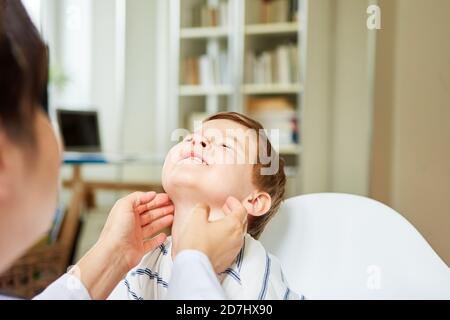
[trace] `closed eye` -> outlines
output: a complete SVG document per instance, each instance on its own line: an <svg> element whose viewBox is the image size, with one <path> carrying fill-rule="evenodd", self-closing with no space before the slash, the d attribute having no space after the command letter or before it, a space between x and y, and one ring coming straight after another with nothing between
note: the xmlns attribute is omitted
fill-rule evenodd
<svg viewBox="0 0 450 320"><path fill-rule="evenodd" d="M222 143L221 146L228 149L230 149L232 148L228 145L224 143Z"/></svg>

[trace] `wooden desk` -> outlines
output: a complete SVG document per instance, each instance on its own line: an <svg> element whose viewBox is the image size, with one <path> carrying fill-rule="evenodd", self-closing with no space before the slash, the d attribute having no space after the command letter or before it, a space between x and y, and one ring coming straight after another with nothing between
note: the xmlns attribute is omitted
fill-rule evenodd
<svg viewBox="0 0 450 320"><path fill-rule="evenodd" d="M143 183L117 182L99 181L91 180L87 181L82 178L81 165L73 165L73 174L71 180L63 181L63 186L66 188L70 188L74 190L80 189L81 199L88 209L96 208L95 197L95 193L97 190L116 191L128 191L132 192L137 191L154 191L159 193L164 191L161 184Z"/></svg>

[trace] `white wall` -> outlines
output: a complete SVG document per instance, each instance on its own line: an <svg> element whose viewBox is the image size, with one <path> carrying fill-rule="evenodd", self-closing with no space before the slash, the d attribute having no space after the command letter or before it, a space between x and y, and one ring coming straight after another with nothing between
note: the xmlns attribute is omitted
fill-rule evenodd
<svg viewBox="0 0 450 320"><path fill-rule="evenodd" d="M368 195L372 120L371 83L369 71L369 33L366 27L368 1L360 0L309 0L307 66L303 121L303 134L302 181L302 193L325 192L339 192L363 195Z"/></svg>
<svg viewBox="0 0 450 320"><path fill-rule="evenodd" d="M115 14L115 1L107 0L64 0L55 2L55 42L50 44L54 54L51 58L66 74L69 80L63 91L52 96L52 103L54 108L95 109L99 111L100 119L101 138L103 150L107 152L118 152L118 137L116 128L119 122L119 107L116 97L117 89L116 85ZM87 178L105 179L117 177L117 169L112 166L84 166L84 173ZM63 177L68 177L71 173L70 167L65 167L63 171Z"/></svg>
<svg viewBox="0 0 450 320"><path fill-rule="evenodd" d="M303 152L302 156L300 182L302 193L310 193L330 191L330 145L331 101L330 96L332 85L330 76L332 64L331 53L333 32L332 27L332 20L334 13L332 9L332 1L328 0L309 1L307 11L307 39L305 75L306 80L301 123Z"/></svg>
<svg viewBox="0 0 450 320"><path fill-rule="evenodd" d="M91 2L88 0L61 0L58 8L60 17L58 26L60 55L58 59L62 66L70 81L67 84L64 93L60 95L56 101L57 107L61 107L80 108L88 106L91 102L91 61L91 20L92 16L91 9Z"/></svg>
<svg viewBox="0 0 450 320"><path fill-rule="evenodd" d="M386 203L404 215L421 233L443 259L450 266L450 93L450 43L448 34L450 29L450 2L446 0L427 1L423 0L384 0L379 2L384 13L385 28L379 34L377 61L376 102L375 147L372 183L372 196Z"/></svg>
<svg viewBox="0 0 450 320"><path fill-rule="evenodd" d="M157 39L157 34L161 29L157 24L157 17L158 13L156 0L134 0L127 2L126 49L125 100L125 113L123 133L124 145L124 151L128 153L155 154L157 147L157 140L162 138L156 130L158 121L163 121L163 116L158 110L168 107L156 105L156 92L157 84L163 77L156 73ZM161 180L159 166L137 164L126 166L123 173L123 177L128 180L146 182Z"/></svg>
<svg viewBox="0 0 450 320"><path fill-rule="evenodd" d="M118 71L116 67L116 18L115 1L107 0L94 0L92 4L93 21L92 26L92 49L91 53L92 61L92 105L100 110L102 133L102 142L105 151L113 152L118 151L119 143L117 132L117 127L119 123L120 110L119 101L117 101L117 92L121 89L116 86L116 78Z"/></svg>
<svg viewBox="0 0 450 320"><path fill-rule="evenodd" d="M117 86L117 78L119 74L117 63L117 52L116 47L117 43L116 10L116 1L106 0L96 0L91 2L92 19L91 38L91 46L90 55L92 63L91 74L91 87L92 93L90 105L99 111L102 147L104 152L114 153L119 151L120 143L120 133L117 129L121 122L120 102L117 98L121 88ZM111 180L120 177L117 166L94 165L94 166L84 166L84 173L87 178Z"/></svg>
<svg viewBox="0 0 450 320"><path fill-rule="evenodd" d="M331 141L331 191L340 192L364 195L368 195L372 122L372 106L370 92L371 81L369 77L369 32L366 26L368 1L354 0L339 0L334 2L335 10L334 33L334 49L332 50L334 69L332 76L333 87L331 97L332 102Z"/></svg>

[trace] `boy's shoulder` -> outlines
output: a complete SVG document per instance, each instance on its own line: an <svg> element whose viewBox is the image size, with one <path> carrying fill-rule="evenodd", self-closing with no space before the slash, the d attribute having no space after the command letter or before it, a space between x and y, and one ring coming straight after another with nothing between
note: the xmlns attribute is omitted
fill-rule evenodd
<svg viewBox="0 0 450 320"><path fill-rule="evenodd" d="M226 283L229 290L234 298L255 299L296 299L298 296L290 290L287 280L284 276L279 259L267 251L261 242L255 239L250 235L246 235L243 246L232 267L228 269L228 280ZM233 290L237 283L240 286Z"/></svg>
<svg viewBox="0 0 450 320"><path fill-rule="evenodd" d="M267 251L263 244L258 240L254 239L249 233L245 237L243 247L241 251L244 254L251 259L255 259L257 258L262 259L266 259L268 258L272 260L273 259L276 263L280 263L278 259L274 255Z"/></svg>

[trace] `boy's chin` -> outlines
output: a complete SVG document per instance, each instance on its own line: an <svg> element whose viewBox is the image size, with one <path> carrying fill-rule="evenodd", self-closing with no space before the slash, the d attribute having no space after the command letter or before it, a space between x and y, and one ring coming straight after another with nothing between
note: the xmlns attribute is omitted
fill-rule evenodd
<svg viewBox="0 0 450 320"><path fill-rule="evenodd" d="M185 191L198 192L201 188L202 183L203 179L199 178L198 174L194 174L191 172L186 171L180 172L180 170L174 170L170 175L170 176L163 180L163 184L166 191L170 195L171 191L177 193L181 190Z"/></svg>
<svg viewBox="0 0 450 320"><path fill-rule="evenodd" d="M197 176L185 176L178 176L167 179L163 182L164 189L171 198L176 198L188 200L200 203L204 203L221 209L225 203L227 196L217 189L220 188L220 184L213 184L207 179L201 179Z"/></svg>

